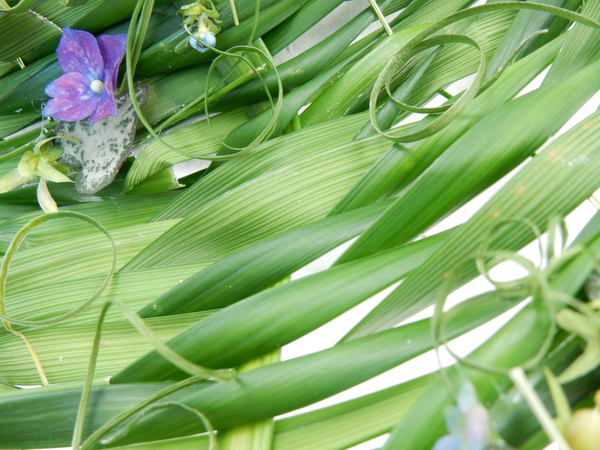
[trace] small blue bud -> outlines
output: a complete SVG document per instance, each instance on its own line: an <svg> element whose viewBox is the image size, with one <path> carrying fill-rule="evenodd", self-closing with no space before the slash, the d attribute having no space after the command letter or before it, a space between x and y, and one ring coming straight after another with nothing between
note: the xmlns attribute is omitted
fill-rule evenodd
<svg viewBox="0 0 600 450"><path fill-rule="evenodd" d="M214 47L216 43L216 37L214 34L210 33L205 33L205 35L203 39L203 43L207 46L210 47Z"/></svg>
<svg viewBox="0 0 600 450"><path fill-rule="evenodd" d="M197 49L198 45L198 42L194 37L190 36L188 40L188 43L192 48Z"/></svg>

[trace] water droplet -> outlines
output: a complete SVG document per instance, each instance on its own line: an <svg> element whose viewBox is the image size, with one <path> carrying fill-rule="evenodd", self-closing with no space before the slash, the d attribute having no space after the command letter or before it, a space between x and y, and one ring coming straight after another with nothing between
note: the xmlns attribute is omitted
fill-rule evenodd
<svg viewBox="0 0 600 450"><path fill-rule="evenodd" d="M157 305L155 303L152 308L155 310L157 309Z"/></svg>
<svg viewBox="0 0 600 450"><path fill-rule="evenodd" d="M63 358L61 357L59 357L59 362L63 362Z"/></svg>
<svg viewBox="0 0 600 450"><path fill-rule="evenodd" d="M179 280L179 283L182 283L183 281L184 280Z"/></svg>
<svg viewBox="0 0 600 450"><path fill-rule="evenodd" d="M16 110L13 112L17 113L21 113L22 112L22 108Z"/></svg>

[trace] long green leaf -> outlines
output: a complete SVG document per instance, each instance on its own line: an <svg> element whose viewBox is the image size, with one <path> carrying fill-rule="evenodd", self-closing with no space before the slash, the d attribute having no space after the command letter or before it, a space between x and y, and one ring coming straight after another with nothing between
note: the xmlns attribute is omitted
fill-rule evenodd
<svg viewBox="0 0 600 450"><path fill-rule="evenodd" d="M504 105L478 123L449 147L427 170L382 216L340 259L339 263L362 257L400 244L414 238L447 214L466 202L505 175L528 157L563 125L600 87L595 74L600 67L599 63L582 70L564 80L534 91ZM425 211L420 207L425 203L432 205ZM562 108L554 107L558 103Z"/></svg>
<svg viewBox="0 0 600 450"><path fill-rule="evenodd" d="M452 267L475 252L490 228L503 221L517 218L530 220L543 231L549 218L557 215L564 216L590 195L600 185L592 175L600 163L599 149L596 136L600 133L600 116L596 113L556 140L522 170L490 201L454 235L442 249L412 275L347 336L356 336L390 326L431 303L443 280L442 275ZM531 231L521 226L506 226L493 241L494 246L517 251L532 239ZM475 276L476 272L472 267L465 279ZM539 186L545 187L544 195L540 195Z"/></svg>
<svg viewBox="0 0 600 450"><path fill-rule="evenodd" d="M206 415L215 428L224 429L264 419L311 404L362 382L430 349L432 345L429 330L429 320L423 320L310 355L266 366L240 375L234 382L203 384L187 389L194 389L198 396L181 391L176 395L182 402ZM50 388L0 395L0 446L56 447L70 445L72 426L82 389ZM179 436L202 431L200 425L191 417L176 409L152 412L135 425L125 439L112 443L114 445ZM84 436L100 426L131 403L132 398L140 400L148 396L139 397L138 385L94 387L90 404L95 404L96 414L89 416ZM456 313L447 326L448 337L457 336L490 319L504 308L497 300L483 297L454 308ZM32 429L26 424L33 419L40 425ZM146 383L147 388L151 393L154 385ZM130 392L129 396L124 396L123 392Z"/></svg>

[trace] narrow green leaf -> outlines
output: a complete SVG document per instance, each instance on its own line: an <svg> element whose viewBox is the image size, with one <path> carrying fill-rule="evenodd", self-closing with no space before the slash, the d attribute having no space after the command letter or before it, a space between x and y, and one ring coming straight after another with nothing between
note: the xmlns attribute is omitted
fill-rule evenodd
<svg viewBox="0 0 600 450"><path fill-rule="evenodd" d="M320 256L356 236L373 222L384 209L386 205L380 204L330 219L326 218L259 241L227 257L180 283L137 312L143 317L150 317L221 308L266 289Z"/></svg>
<svg viewBox="0 0 600 450"><path fill-rule="evenodd" d="M372 203L384 196L396 194L413 181L455 141L473 126L518 93L554 59L564 43L564 39L559 38L509 67L491 87L474 99L464 112L460 115L447 127L438 133L418 143L392 146L372 167L346 195L332 213ZM423 121L433 120L426 117ZM421 123L417 121L416 128Z"/></svg>
<svg viewBox="0 0 600 450"><path fill-rule="evenodd" d="M135 160L127 175L124 188L125 192L129 191L148 177L167 167L190 159L189 157L173 151L156 140L152 140L142 150ZM170 132L161 134L162 139L170 145L186 153L193 154L200 156L214 152L220 148L220 144L210 132L207 122L204 120ZM212 129L221 140L234 129L247 121L247 115L240 109L218 115L211 120Z"/></svg>
<svg viewBox="0 0 600 450"><path fill-rule="evenodd" d="M585 26L582 24L576 23L565 44L563 49L552 66L547 76L545 77L544 84L548 84L565 76L597 60L599 55L600 47L600 31L596 29ZM583 2L581 14L594 20L600 19L600 2L591 0Z"/></svg>
<svg viewBox="0 0 600 450"><path fill-rule="evenodd" d="M313 155L321 152L323 148L341 145L350 141L357 130L368 119L364 114L341 119L335 122L335 127L333 131L329 124L314 127L308 130L304 129L290 135L274 139L264 143L241 160L232 161L207 175L182 194L181 198L173 202L155 216L153 220L162 220L190 216L193 207L198 208L239 186L271 170L285 167L289 164L291 155L302 153Z"/></svg>
<svg viewBox="0 0 600 450"><path fill-rule="evenodd" d="M322 272L269 289L230 306L206 320L184 330L167 344L186 358L203 366L214 368L236 367L250 360L275 350L319 327L399 280L429 257L446 240L444 234L416 242L405 247ZM126 368L112 379L111 383L126 383L178 379L182 376L181 372L155 352L150 352ZM324 304L322 298L328 298Z"/></svg>
<svg viewBox="0 0 600 450"><path fill-rule="evenodd" d="M236 381L221 383L204 383L190 387L197 395L181 391L175 395L181 402L204 413L216 429L224 429L269 418L316 402L364 381L430 349L432 345L429 330L429 320L423 320L313 354L263 367L240 375ZM69 446L74 420L82 390L58 386L0 395L0 422L3 432L0 436L0 447L26 446L33 448ZM195 420L178 409L151 412L136 424L125 439L111 444L116 445L179 436L203 431ZM90 404L95 404L95 415L90 415L84 436L105 423L108 419L132 404L131 399L140 400L149 396L156 384L145 383L146 394L140 397L137 385L97 387L93 389ZM449 337L458 336L496 316L505 307L495 298L482 297L455 307L455 312L461 311L448 322L447 331ZM39 427L29 428L29 421L37 421Z"/></svg>
<svg viewBox="0 0 600 450"><path fill-rule="evenodd" d="M371 313L348 337L356 336L393 325L432 302L443 281L443 274L477 250L490 227L514 218L531 220L540 230L544 230L550 217L566 215L596 190L599 184L593 175L600 164L597 136L600 132L600 115L596 113L556 140L526 166L497 194L458 231L453 235L445 246L427 262L408 277L406 281ZM531 230L515 224L504 227L491 244L496 248L518 250L532 239ZM478 273L472 266L463 280L473 278ZM540 197L539 188L542 184L545 188L545 195Z"/></svg>
<svg viewBox="0 0 600 450"><path fill-rule="evenodd" d="M38 355L45 373L50 383L77 382L85 378L95 330L95 324L81 325L71 323L37 330L29 330L24 333ZM134 329L128 322L120 321L106 324L103 329L100 353L95 374L98 380L116 373L152 348L151 344ZM39 376L27 348L20 337L9 335L0 338L0 380L6 383L17 385L35 385L39 383ZM160 339L167 339L178 333L178 331L210 315L204 312L163 318L150 319L146 322Z"/></svg>
<svg viewBox="0 0 600 450"><path fill-rule="evenodd" d="M410 240L505 175L528 157L569 119L600 87L600 82L595 84L599 64L582 70L564 80L537 90L507 103L479 122L450 146L424 173L386 212L371 228L364 233L340 259L340 263L365 256ZM425 211L419 206L425 203L432 205ZM558 102L562 108L554 107Z"/></svg>

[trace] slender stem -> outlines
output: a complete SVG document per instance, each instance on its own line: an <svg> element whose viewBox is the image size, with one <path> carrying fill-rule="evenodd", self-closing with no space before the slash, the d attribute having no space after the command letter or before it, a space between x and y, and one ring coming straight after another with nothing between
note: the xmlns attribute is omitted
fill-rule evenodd
<svg viewBox="0 0 600 450"><path fill-rule="evenodd" d="M237 27L240 24L238 16L237 11L235 4L235 0L230 0L230 4L233 17L234 21L234 23Z"/></svg>
<svg viewBox="0 0 600 450"><path fill-rule="evenodd" d="M175 114L166 120L155 129L160 131L184 119L194 112L193 108L205 100L205 94L203 94L180 110ZM208 100L209 104L220 97L230 92L249 81L257 77L255 71L250 71L249 73L238 78L231 83L214 92L214 88L210 90ZM260 72L261 68L258 68L257 71Z"/></svg>
<svg viewBox="0 0 600 450"><path fill-rule="evenodd" d="M543 404L535 391L531 386L522 368L517 367L509 371L509 376L517 388L521 393L525 399L536 418L550 439L558 445L560 450L571 450L569 445L558 429L552 418Z"/></svg>
<svg viewBox="0 0 600 450"><path fill-rule="evenodd" d="M375 0L369 0L369 1L377 16L382 25L387 33L391 36L393 32L386 20L381 10L377 4Z"/></svg>
<svg viewBox="0 0 600 450"><path fill-rule="evenodd" d="M86 450L90 448L95 444L107 433L122 423L126 420L153 403L175 392L204 380L205 378L196 376L195 377L191 377L167 387L159 391L128 409L118 414L111 419L89 436L81 446L80 450ZM77 450L74 446L73 450Z"/></svg>
<svg viewBox="0 0 600 450"><path fill-rule="evenodd" d="M72 441L72 449L77 450L79 449L82 438L85 421L86 412L96 366L100 343L102 325L107 312L111 304L110 302L105 302L101 310L96 326L95 334L85 382L82 393L79 406L74 429L74 433Z"/></svg>

